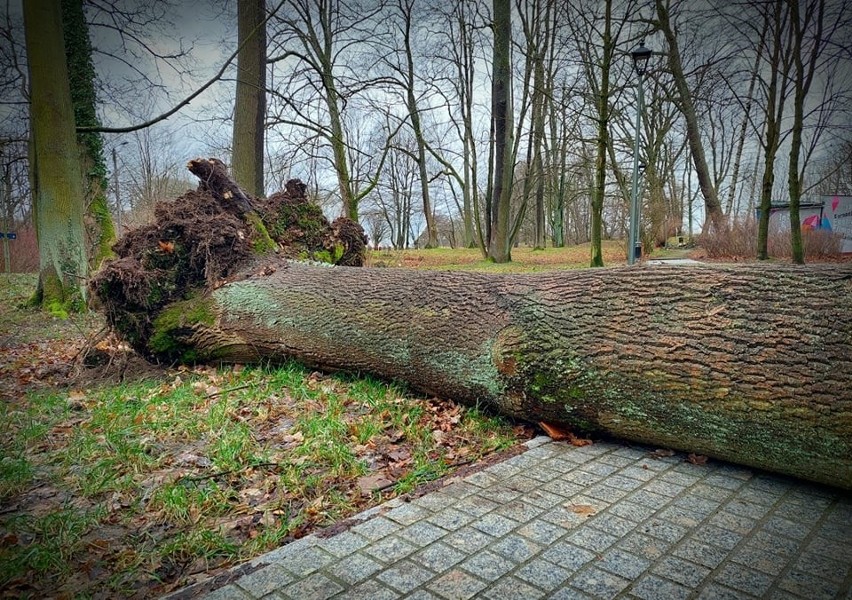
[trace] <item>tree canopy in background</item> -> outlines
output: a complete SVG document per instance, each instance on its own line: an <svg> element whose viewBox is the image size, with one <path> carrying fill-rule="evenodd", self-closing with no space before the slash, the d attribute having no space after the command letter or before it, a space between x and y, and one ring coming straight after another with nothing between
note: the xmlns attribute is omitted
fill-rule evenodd
<svg viewBox="0 0 852 600"><path fill-rule="evenodd" d="M768 207L791 200L794 208L821 193L852 193L844 176L849 148L850 60L841 41L850 37L850 8L838 0L743 2L735 7L660 0L652 7L625 0L589 4L523 0L506 8L489 0L461 0L446 6L418 0L387 2L280 0L265 6L259 2L240 37L236 5L201 4L190 12L179 3L155 2L134 8L97 2L67 3L65 19L77 23L67 40L78 123L87 177L90 221L100 225L101 255L110 237L105 193L110 193L112 218L127 225L148 217L151 191L185 180L181 166L189 155L225 156L238 172L249 168L258 194L280 188L289 178L300 177L330 217L345 214L360 219L371 233L373 246L474 245L497 260L507 259L512 245L574 244L592 241L591 262L597 265L600 240L626 238L636 105L630 52L641 39L656 52L645 78L647 104L640 136L640 161L646 165L640 188L642 241L647 249L677 235L689 236L711 221L722 227L763 219L755 243L765 257ZM31 221L27 167L29 80L21 17L10 10L0 41L4 97L0 141L9 193L4 193L4 213L14 221ZM503 132L493 126L495 90L504 90L510 107ZM511 81L500 88L504 45L493 37L507 25ZM117 155L108 169L99 139ZM251 161L242 163L243 148L251 148ZM265 68L246 66L248 57Z"/></svg>

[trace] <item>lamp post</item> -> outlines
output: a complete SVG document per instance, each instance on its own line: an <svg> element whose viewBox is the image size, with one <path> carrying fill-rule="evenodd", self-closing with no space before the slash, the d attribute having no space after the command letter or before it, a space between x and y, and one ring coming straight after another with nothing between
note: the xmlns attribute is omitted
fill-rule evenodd
<svg viewBox="0 0 852 600"><path fill-rule="evenodd" d="M117 223L119 231L117 237L121 237L122 217L122 211L120 195L119 178L119 174L117 160L117 147L126 145L130 142L124 141L113 147L112 150L113 174L116 210Z"/></svg>
<svg viewBox="0 0 852 600"><path fill-rule="evenodd" d="M640 138L642 114L644 110L643 85L643 76L653 51L644 46L644 40L632 51L631 55L638 78L636 89L637 97L637 103L634 150L632 189L630 212L630 223L628 241L628 265L635 264L639 247L639 204L638 193Z"/></svg>

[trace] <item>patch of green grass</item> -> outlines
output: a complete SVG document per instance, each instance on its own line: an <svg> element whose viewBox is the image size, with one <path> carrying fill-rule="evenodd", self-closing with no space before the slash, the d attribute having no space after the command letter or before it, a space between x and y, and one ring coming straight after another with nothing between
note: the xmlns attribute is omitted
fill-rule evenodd
<svg viewBox="0 0 852 600"><path fill-rule="evenodd" d="M98 524L104 513L100 510L83 511L67 506L41 516L17 515L4 521L3 525L7 536L12 535L19 539L18 545L0 546L0 587L12 580L20 577L29 572L39 577L68 575L71 571L71 560L81 549L83 536Z"/></svg>
<svg viewBox="0 0 852 600"><path fill-rule="evenodd" d="M250 427L243 423L233 423L215 430L213 434L214 439L209 447L208 455L215 467L222 471L231 471L256 462L261 462L256 456L257 446L252 438Z"/></svg>
<svg viewBox="0 0 852 600"><path fill-rule="evenodd" d="M197 481L183 479L163 485L155 492L150 502L149 509L160 512L164 521L184 525L198 522L209 517L217 517L227 513L233 506L227 486L222 487L213 479Z"/></svg>
<svg viewBox="0 0 852 600"><path fill-rule="evenodd" d="M408 473L397 481L394 490L399 494L410 492L418 486L440 478L448 472L450 467L442 460L428 457L427 455L421 454L416 457L414 467Z"/></svg>
<svg viewBox="0 0 852 600"><path fill-rule="evenodd" d="M25 405L0 404L0 499L9 497L14 494L23 491L35 478L38 466L31 454L37 446L45 440L54 424L64 418L67 414L61 395L34 394L31 401Z"/></svg>
<svg viewBox="0 0 852 600"><path fill-rule="evenodd" d="M188 563L197 559L210 560L217 557L236 557L239 553L239 546L225 537L220 531L207 528L201 527L181 532L160 547L159 553L163 561L174 563Z"/></svg>
<svg viewBox="0 0 852 600"><path fill-rule="evenodd" d="M15 456L6 455L0 458L0 499L4 498L16 492L23 490L31 481L34 474L34 470L32 465L25 455L21 453Z"/></svg>
<svg viewBox="0 0 852 600"><path fill-rule="evenodd" d="M53 340L69 340L83 337L83 333L93 333L102 327L103 317L95 313L69 314L66 306L59 304L42 309L26 305L34 297L39 277L35 274L2 273L0 277L0 346L8 346Z"/></svg>
<svg viewBox="0 0 852 600"><path fill-rule="evenodd" d="M166 379L54 394L31 395L20 403L0 406L0 447L5 457L0 465L0 491L22 507L10 516L0 516L0 529L26 541L2 548L2 578L30 581L36 597L67 585L75 593L120 596L174 577L191 564L219 564L248 559L278 544L297 530L332 524L378 502L450 472L460 455L472 459L517 440L510 423L475 410L410 396L403 387L374 379L346 375L322 376L292 363L278 366L229 369L200 368L170 374ZM362 491L358 478L385 473L394 483L371 493ZM81 588L74 578L84 564L108 565L107 570ZM28 493L37 499L38 514L58 515L50 519L31 513ZM55 488L55 498L38 496L45 481ZM82 510L62 504L71 497ZM433 431L445 430L445 440L437 440ZM453 413L451 426L444 417Z"/></svg>

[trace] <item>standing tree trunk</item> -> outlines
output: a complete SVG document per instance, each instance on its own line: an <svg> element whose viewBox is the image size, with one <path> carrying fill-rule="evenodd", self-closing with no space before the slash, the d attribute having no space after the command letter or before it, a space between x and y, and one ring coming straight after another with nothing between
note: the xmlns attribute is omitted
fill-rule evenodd
<svg viewBox="0 0 852 600"><path fill-rule="evenodd" d="M772 29L772 49L769 67L770 73L766 99L763 147L764 151L764 168L761 182L760 215L758 224L757 255L758 259L765 260L769 258L768 249L769 227L771 200L775 178L775 161L781 141L781 128L788 88L788 76L791 58L790 48L784 48L783 37L786 21L783 17L784 0L775 0L773 13L771 17ZM767 12L765 18L769 22L770 16Z"/></svg>
<svg viewBox="0 0 852 600"><path fill-rule="evenodd" d="M238 42L241 46L237 58L237 79L233 134L232 171L235 181L244 189L256 197L264 197L264 133L266 110L266 49L265 0L241 0L238 4Z"/></svg>
<svg viewBox="0 0 852 600"><path fill-rule="evenodd" d="M825 8L825 0L815 0L805 3L804 25L800 16L799 0L788 0L793 38L792 54L795 67L794 72L794 112L788 170L788 187L790 198L790 215L792 258L795 263L804 265L804 250L799 209L802 190L802 175L799 170L804 120L804 104L812 82L822 50L827 41L823 39L823 28ZM809 24L815 28L812 45L806 68L802 54L802 42Z"/></svg>
<svg viewBox="0 0 852 600"><path fill-rule="evenodd" d="M425 248L438 248L438 237L434 214L430 197L429 181L426 160L426 143L423 135L420 110L417 104L415 85L414 60L412 49L411 30L414 6L414 0L407 0L397 4L404 22L402 29L405 58L405 74L404 81L406 105L411 121L411 125L416 145L418 170L427 237Z"/></svg>
<svg viewBox="0 0 852 600"><path fill-rule="evenodd" d="M31 141L31 175L33 183L34 206L40 261L38 286L34 302L59 313L78 307L85 298L85 290L82 284L88 273L84 226L85 196L74 125L74 118L63 37L61 6L59 0L34 0L24 3L24 23L31 88L30 113Z"/></svg>
<svg viewBox="0 0 852 600"><path fill-rule="evenodd" d="M92 48L82 3L78 0L62 0L61 5L65 53L68 67L68 74L75 125L79 127L96 127L100 125L96 110L95 73L92 61ZM106 194L107 174L102 135L98 132L77 133L81 168L81 175L86 186L86 213L89 218L88 231L90 240L89 261L93 269L97 269L104 259L112 256L111 248L117 238Z"/></svg>
<svg viewBox="0 0 852 600"><path fill-rule="evenodd" d="M494 37L492 91L493 178L492 195L490 220L491 224L488 248L488 258L499 264L511 261L510 248L510 209L514 175L513 134L513 115L511 73L511 0L493 0L494 22Z"/></svg>
<svg viewBox="0 0 852 600"><path fill-rule="evenodd" d="M590 267L604 267L602 249L603 211L603 205L606 186L606 159L609 131L609 76L614 48L611 31L612 11L612 0L605 0L605 17L603 39L603 59L601 63L601 77L598 97L597 116L597 142L595 172L595 184L592 195L591 208L591 222Z"/></svg>
<svg viewBox="0 0 852 600"><path fill-rule="evenodd" d="M696 109L693 100L693 96L688 84L683 68L676 34L671 24L667 0L656 0L657 24L665 36L668 46L668 62L677 92L677 102L686 122L688 142L699 185L704 201L707 220L715 229L720 231L726 228L725 217L722 211L716 188L713 184L703 147Z"/></svg>
<svg viewBox="0 0 852 600"><path fill-rule="evenodd" d="M471 403L487 404L506 414L534 421L555 421L659 446L676 448L852 489L852 267L846 265L811 266L767 265L614 268L524 276L378 269L332 269L290 264L265 277L249 265L241 271L250 278L225 285L194 301L198 308L180 313L205 315L195 322L188 317L157 319L159 339L173 337L173 347L190 347L201 360L243 363L294 358L311 366L367 372L402 380L426 392Z"/></svg>

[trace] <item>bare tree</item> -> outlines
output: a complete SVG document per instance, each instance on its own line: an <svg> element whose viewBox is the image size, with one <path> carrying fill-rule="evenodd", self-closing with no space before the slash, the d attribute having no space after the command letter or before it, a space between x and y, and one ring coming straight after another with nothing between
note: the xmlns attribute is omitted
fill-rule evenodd
<svg viewBox="0 0 852 600"><path fill-rule="evenodd" d="M264 132L266 112L266 0L244 0L238 3L238 45L236 98L234 108L233 139L231 167L235 181L254 196L264 196Z"/></svg>
<svg viewBox="0 0 852 600"><path fill-rule="evenodd" d="M823 0L810 0L802 3L788 0L792 32L793 78L793 115L788 168L788 186L790 201L790 218L792 255L793 261L800 264L804 263L804 250L799 210L804 183L803 179L810 158L818 141L827 128L827 116L832 111L834 99L830 93L824 93L817 108L813 111L817 118L808 148L804 145L803 134L807 116L805 105L818 73L822 74L824 92L831 90L834 77L838 76L836 54L828 52L831 41L848 26L849 13L844 3L829 5Z"/></svg>
<svg viewBox="0 0 852 600"><path fill-rule="evenodd" d="M419 166L416 159L416 142L411 131L400 133L393 148L389 153L382 170L382 177L375 193L369 199L370 207L367 212L380 214L387 227L389 242L396 249L406 248L415 234L412 230L414 195L419 174ZM388 130L392 127L388 125Z"/></svg>
<svg viewBox="0 0 852 600"><path fill-rule="evenodd" d="M485 27L477 9L477 0L461 0L450 4L449 11L437 10L440 18L435 25L437 38L441 43L434 56L434 61L445 70L441 78L449 89L445 90L439 86L435 91L444 98L443 107L451 124L451 129L461 146L461 152L455 151L448 147L439 152L432 146L427 144L427 149L459 186L462 194L462 212L464 224L464 244L468 247L478 244L484 258L487 254L487 241L490 237L490 220L481 216L485 205L492 201L480 193L479 142L476 131L476 117L475 90L479 73L476 67L478 63L477 52L481 45L481 32ZM457 168L450 160L452 156L461 161L461 168Z"/></svg>
<svg viewBox="0 0 852 600"><path fill-rule="evenodd" d="M593 124L594 156L594 181L591 198L590 264L594 267L603 266L602 243L604 231L603 212L607 186L607 159L611 146L610 137L612 93L612 73L618 44L623 38L628 15L632 13L632 1L619 6L620 17L613 16L614 0L606 0L603 4L574 5L569 24L572 36L579 46L580 55L585 58L580 62L589 96L589 119ZM603 14L596 13L596 9L603 9Z"/></svg>
<svg viewBox="0 0 852 600"><path fill-rule="evenodd" d="M511 58L511 0L493 0L493 29L494 33L492 75L492 121L493 161L492 192L488 215L491 226L488 244L488 258L498 263L509 262L511 258L510 205L514 172L513 110L511 76L512 67Z"/></svg>
<svg viewBox="0 0 852 600"><path fill-rule="evenodd" d="M152 222L154 215L154 207L157 202L172 200L194 186L187 176L184 165L185 161L178 157L178 153L170 141L174 136L170 130L162 130L146 129L133 134L126 154L129 159L123 162L121 187L127 195L129 214L123 221L126 227L131 228ZM112 173L115 179L119 178L119 173Z"/></svg>
<svg viewBox="0 0 852 600"><path fill-rule="evenodd" d="M515 231L523 216L524 210L531 195L535 196L534 211L533 246L540 249L545 246L545 180L544 163L545 127L548 109L553 105L546 100L552 93L552 82L555 77L555 62L551 52L556 31L555 14L556 8L553 0L515 0L524 42L521 47L525 62L521 107L515 139L516 146L520 142L522 135L523 117L529 104L530 110L530 119L527 145L526 174L523 180L522 208L518 213Z"/></svg>
<svg viewBox="0 0 852 600"><path fill-rule="evenodd" d="M427 166L427 145L423 130L422 110L420 104L419 78L415 70L415 56L414 45L416 41L415 22L425 15L415 13L417 4L416 0L394 0L392 5L391 36L393 43L380 58L380 63L388 69L389 73L388 79L393 89L397 89L402 97L415 143L414 153L413 157L418 166L420 191L426 227L426 248L433 248L438 246L437 231L430 194Z"/></svg>
<svg viewBox="0 0 852 600"><path fill-rule="evenodd" d="M382 2L368 6L349 0L286 0L279 14L274 19L277 28L272 37L281 53L269 58L270 62L286 61L291 75L283 84L283 89L272 90L282 109L272 120L270 124L287 125L303 129L321 138L328 144L344 215L357 221L359 202L370 193L378 181L378 173L358 192L354 191L351 169L347 156L348 143L344 115L348 107L357 97L377 84L381 79L364 78L359 71L356 57L371 38L375 22L385 8Z"/></svg>
<svg viewBox="0 0 852 600"><path fill-rule="evenodd" d="M680 45L672 18L671 0L655 0L656 17L654 25L664 34L667 44L666 53L676 92L677 103L686 123L687 137L693 164L704 201L707 220L705 227L710 224L718 230L726 227L724 217L705 154L697 112L681 56Z"/></svg>

